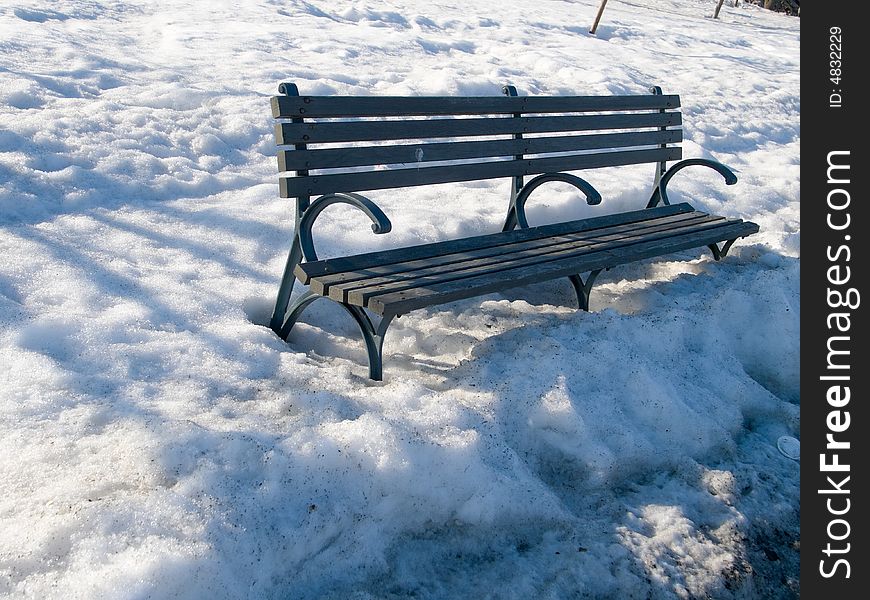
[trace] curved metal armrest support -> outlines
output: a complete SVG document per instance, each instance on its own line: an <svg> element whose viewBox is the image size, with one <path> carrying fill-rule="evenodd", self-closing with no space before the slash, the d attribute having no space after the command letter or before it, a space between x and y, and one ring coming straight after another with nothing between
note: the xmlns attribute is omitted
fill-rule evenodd
<svg viewBox="0 0 870 600"><path fill-rule="evenodd" d="M305 211L299 222L298 235L303 255L306 261L317 261L318 259L314 246L311 230L315 220L324 209L333 204L340 203L348 204L357 208L366 214L372 221L371 230L376 234L388 233L391 229L391 222L380 208L371 200L357 193L339 192L322 196L313 201Z"/></svg>
<svg viewBox="0 0 870 600"><path fill-rule="evenodd" d="M589 205L598 205L602 199L601 194L587 181L577 176L565 173L549 173L535 177L523 186L512 203L504 228L505 232L511 230L517 225L521 228L529 228L525 212L525 204L531 193L541 185L548 182L559 181L571 184L583 192Z"/></svg>
<svg viewBox="0 0 870 600"><path fill-rule="evenodd" d="M733 185L737 183L737 178L733 171L721 163L706 159L694 158L680 161L669 168L661 177L653 192L649 202L646 208L653 208L661 201L665 206L670 204L666 188L671 178L679 171L686 167L693 166L704 166L713 169L724 177L726 185Z"/></svg>

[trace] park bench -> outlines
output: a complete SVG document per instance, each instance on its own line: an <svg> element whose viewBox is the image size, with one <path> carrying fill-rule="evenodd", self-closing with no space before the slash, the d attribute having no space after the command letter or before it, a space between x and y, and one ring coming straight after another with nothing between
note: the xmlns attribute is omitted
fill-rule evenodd
<svg viewBox="0 0 870 600"><path fill-rule="evenodd" d="M679 170L694 165L715 169L730 186L738 181L733 172L719 162L703 159L682 160L668 168L666 162L681 159L681 117L679 96L663 94L657 86L644 95L519 97L512 85L504 87L505 96L477 97L400 97L300 96L295 84L283 83L271 101L278 147L280 197L296 199L295 231L270 326L285 341L304 308L321 296L341 304L359 325L369 357L369 378L381 381L383 338L392 319L412 310L566 276L573 285L580 309L588 310L590 289L601 270L688 249L708 247L717 261L726 255L734 240L758 232L757 224L706 214L685 203L670 205L666 185ZM511 177L511 193L504 225L498 233L323 260L319 260L310 233L322 209L336 203L348 204L367 214L375 234L390 232L391 224L384 212L361 191ZM590 204L599 204L602 196L588 182L569 171L648 163L655 165L655 179L645 209L535 227L528 225L524 207L531 193L544 183L559 181L575 185ZM290 301L296 279L309 289Z"/></svg>

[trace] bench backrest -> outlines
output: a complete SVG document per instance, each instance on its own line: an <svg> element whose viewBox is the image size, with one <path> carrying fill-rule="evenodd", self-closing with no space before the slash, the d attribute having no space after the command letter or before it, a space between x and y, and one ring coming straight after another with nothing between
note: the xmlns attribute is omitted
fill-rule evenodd
<svg viewBox="0 0 870 600"><path fill-rule="evenodd" d="M271 98L273 116L279 121L276 127L281 198L302 198L337 192L350 192L538 174L642 163L661 163L682 158L679 143L682 137L679 96L657 94L614 96L498 96L470 97L298 96L293 84L282 84L286 95Z"/></svg>

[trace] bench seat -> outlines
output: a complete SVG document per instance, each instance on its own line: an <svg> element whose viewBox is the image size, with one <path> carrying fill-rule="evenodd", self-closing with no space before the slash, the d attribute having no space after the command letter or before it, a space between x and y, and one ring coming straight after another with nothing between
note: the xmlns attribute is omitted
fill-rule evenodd
<svg viewBox="0 0 870 600"><path fill-rule="evenodd" d="M707 214L683 203L468 238L298 264L295 270L296 278L317 294L341 302L368 309L380 315L399 315L417 309L565 276L595 271L688 249L728 242L758 232L756 223Z"/></svg>

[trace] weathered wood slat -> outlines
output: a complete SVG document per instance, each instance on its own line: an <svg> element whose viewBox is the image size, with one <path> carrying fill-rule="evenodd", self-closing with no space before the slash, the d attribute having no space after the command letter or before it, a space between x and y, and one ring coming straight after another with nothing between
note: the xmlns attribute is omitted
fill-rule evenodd
<svg viewBox="0 0 870 600"><path fill-rule="evenodd" d="M386 312L402 314L415 309L465 298L477 296L511 287L519 286L592 270L608 268L635 261L702 246L712 243L746 236L759 231L755 223L740 222L706 231L695 232L656 240L588 253L543 264L515 268L475 277L451 281L444 283L386 294L370 298L367 307L380 315Z"/></svg>
<svg viewBox="0 0 870 600"><path fill-rule="evenodd" d="M501 265L598 243L682 227L693 226L716 221L724 221L723 217L696 212L681 214L654 220L509 244L498 245L499 237L504 234L493 234L493 246L476 250L443 255L426 259L389 264L371 268L314 278L311 282L311 289L317 293L341 301L347 301L350 293L363 293L372 288L449 272L458 272L484 265Z"/></svg>
<svg viewBox="0 0 870 600"><path fill-rule="evenodd" d="M321 169L452 160L492 157L506 157L520 154L524 155L598 149L620 148L636 146L649 146L680 142L682 138L681 128L659 131L650 131L530 138L502 140L443 142L438 143L310 149L302 151L296 150L282 150L278 152L279 172L308 169Z"/></svg>
<svg viewBox="0 0 870 600"><path fill-rule="evenodd" d="M475 97L445 97L331 96L278 96L271 99L272 113L275 118L293 118L392 116L405 115L413 116L442 115L585 112L596 111L672 109L680 106L679 95L628 95L624 96L592 96L522 97L489 96Z"/></svg>
<svg viewBox="0 0 870 600"><path fill-rule="evenodd" d="M479 275L488 272L500 271L510 267L543 263L568 255L590 251L608 245L633 243L633 240L643 240L672 235L677 231L689 231L718 225L725 221L723 217L705 215L683 223L673 223L633 229L639 225L625 226L625 230L589 238L587 234L549 238L550 243L538 247L514 251L513 245L507 247L510 251L504 255L494 254L485 257L458 261L452 264L438 265L366 280L332 285L325 295L363 306L368 298L380 294ZM312 289L323 288L315 278L312 282ZM434 263L443 256L428 260Z"/></svg>
<svg viewBox="0 0 870 600"><path fill-rule="evenodd" d="M595 239L570 242L508 255L501 260L491 258L472 261L459 265L432 269L411 277L351 289L346 293L349 303L365 307L369 299L386 294L423 287L428 287L456 280L472 278L490 273L496 273L510 269L524 267L546 266L550 262L581 256L594 252L662 239L695 232L706 231L732 224L740 221L727 221L721 217L713 216L704 221L669 225L654 227L640 231L632 231L603 236ZM505 285L510 285L509 279Z"/></svg>
<svg viewBox="0 0 870 600"><path fill-rule="evenodd" d="M309 284L312 278L327 274L331 274L374 267L380 265L428 258L442 255L474 250L493 246L492 233L443 242L436 242L414 246L366 253L353 256L335 258L299 264L294 272L301 283ZM673 215L696 212L694 208L686 202L678 204L618 213L506 232L499 234L499 242L506 244L604 228L623 224L643 222Z"/></svg>
<svg viewBox="0 0 870 600"><path fill-rule="evenodd" d="M636 128L668 127L682 125L681 113L677 112L568 116L463 118L444 118L432 119L281 123L274 125L277 145L329 143L341 142L439 138L449 137L504 135L518 133L543 133Z"/></svg>
<svg viewBox="0 0 870 600"><path fill-rule="evenodd" d="M508 160L426 167L413 169L399 169L318 175L299 177L282 176L279 180L279 190L282 197L311 196L339 192L354 192L378 189L386 189L452 182L473 181L504 177L520 176L673 160L679 160L683 153L679 146L644 150L633 150L540 158L525 160Z"/></svg>
<svg viewBox="0 0 870 600"><path fill-rule="evenodd" d="M383 276L391 276L419 269L493 256L505 257L514 252L540 248L564 242L573 242L583 239L590 239L623 232L708 218L710 215L696 211L687 213L680 213L642 221L586 230L573 231L562 234L505 243L506 231L485 236L490 244L480 248L451 251L458 240L449 240L441 243L444 247L443 253L436 256L408 260L405 249L398 249L392 257L384 258L383 263L354 270L322 274L311 280L310 284L313 290L324 295L329 291L330 286L347 284L364 279L368 280Z"/></svg>

